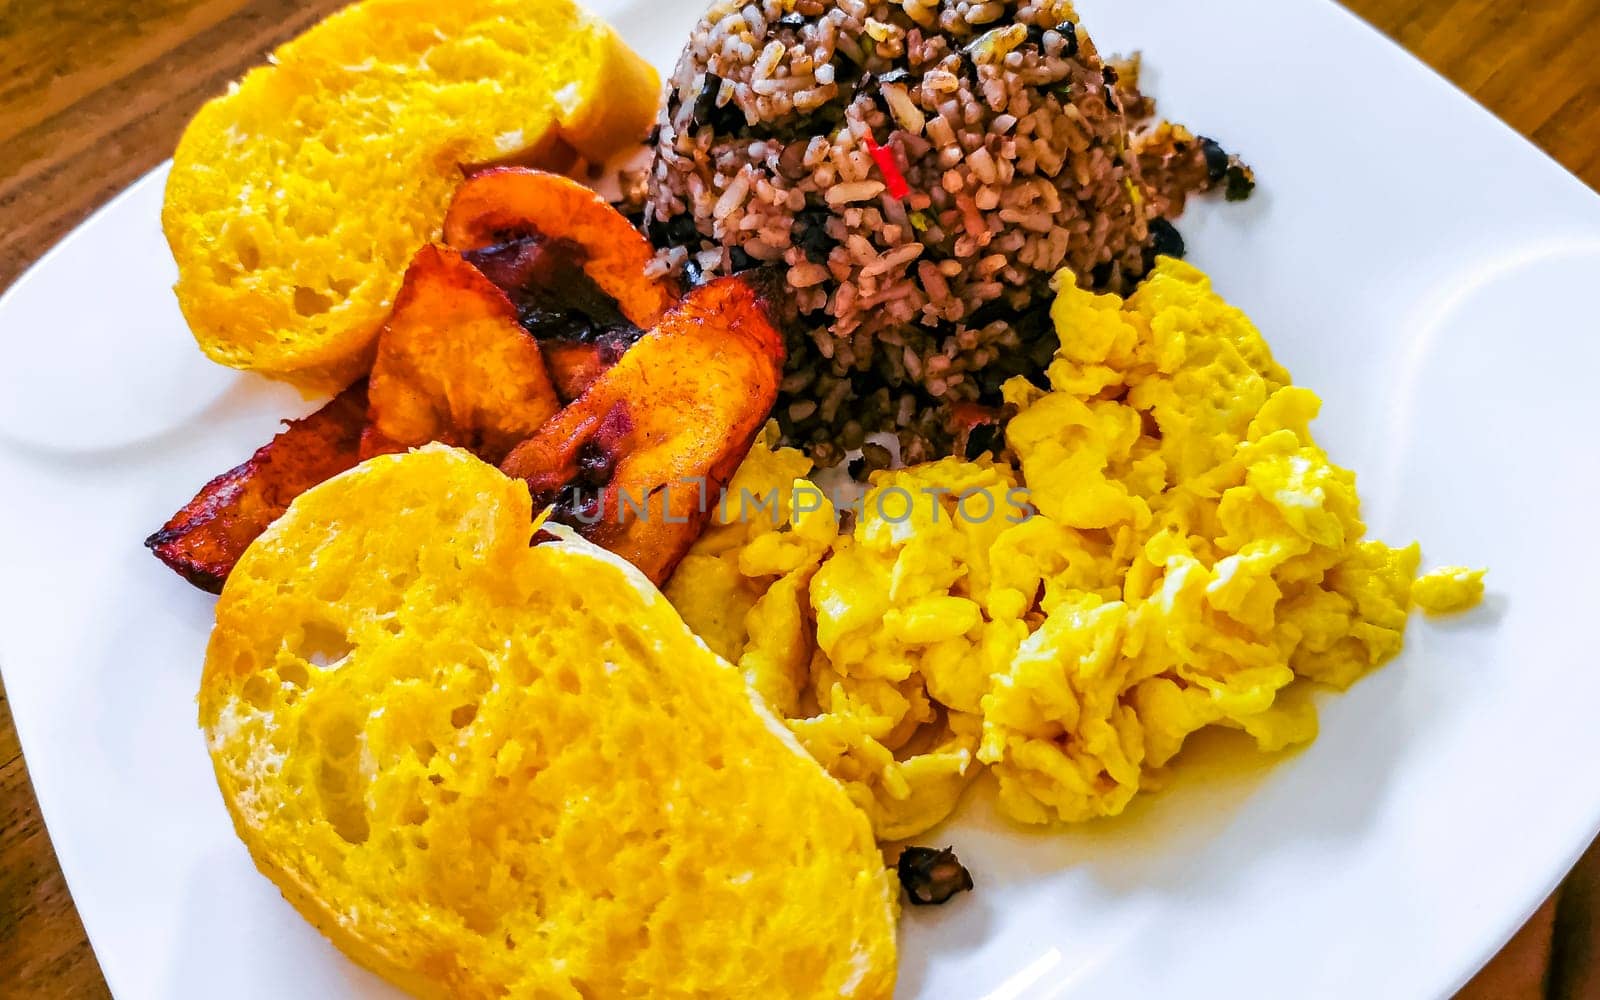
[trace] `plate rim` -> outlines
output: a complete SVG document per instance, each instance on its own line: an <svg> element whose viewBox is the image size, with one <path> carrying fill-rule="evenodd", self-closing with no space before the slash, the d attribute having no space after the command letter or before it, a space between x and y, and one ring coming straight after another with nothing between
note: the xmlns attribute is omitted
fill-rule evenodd
<svg viewBox="0 0 1600 1000"><path fill-rule="evenodd" d="M1494 921L1495 931L1469 947L1464 943L1458 951L1476 956L1456 969L1440 969L1437 978L1446 998L1460 990L1497 955L1564 880L1600 832L1600 790L1586 794L1590 807L1587 834L1547 866L1551 874L1538 883L1529 885L1521 908ZM97 222L116 213L121 205L153 184L163 184L172 160L167 157L96 206L85 218L59 237L0 292L0 319L8 316L12 301L79 240L86 238ZM1468 105L1505 134L1540 157L1589 195L1600 198L1580 177L1457 85L1355 12L1332 0L1318 0L1316 5L1334 9L1434 81L1453 92L1455 99ZM29 750L39 738L33 731L34 718L26 719L13 708L11 715L29 785L35 797L47 839L71 897L73 912L77 915L109 990L118 992L100 959L100 947L90 918L78 908L74 889L79 877L55 851L52 815L55 811L56 790L47 791L35 783L27 764ZM15 663L6 635L0 632L0 682ZM601 12L614 5L615 0L592 5Z"/></svg>

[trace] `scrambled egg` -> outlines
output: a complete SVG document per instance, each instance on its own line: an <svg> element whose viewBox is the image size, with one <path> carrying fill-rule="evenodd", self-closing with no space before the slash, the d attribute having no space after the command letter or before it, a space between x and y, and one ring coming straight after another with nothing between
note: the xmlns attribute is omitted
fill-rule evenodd
<svg viewBox="0 0 1600 1000"><path fill-rule="evenodd" d="M1456 566L1439 568L1422 576L1413 583L1411 592L1412 600L1425 611L1432 614L1452 613L1468 609L1481 601L1484 591L1483 579L1485 571Z"/></svg>
<svg viewBox="0 0 1600 1000"><path fill-rule="evenodd" d="M849 530L839 533L833 506L808 479L810 464L800 453L759 441L735 479L725 508L670 582L666 592L692 627L741 668L801 741L867 811L881 840L911 838L946 817L980 764L994 770L1004 812L1023 822L1077 821L1120 813L1140 789L1153 786L1191 733L1213 724L1242 730L1268 752L1312 739L1318 726L1305 684L1347 685L1400 650L1410 604L1455 611L1482 597L1482 573L1451 568L1417 579L1419 551L1365 539L1353 473L1333 464L1309 433L1320 400L1291 382L1249 320L1214 293L1201 271L1166 259L1129 300L1083 292L1064 273L1051 313L1062 343L1048 371L1049 392L1016 378L1004 388L1011 407L1005 461L953 459L876 474Z"/></svg>

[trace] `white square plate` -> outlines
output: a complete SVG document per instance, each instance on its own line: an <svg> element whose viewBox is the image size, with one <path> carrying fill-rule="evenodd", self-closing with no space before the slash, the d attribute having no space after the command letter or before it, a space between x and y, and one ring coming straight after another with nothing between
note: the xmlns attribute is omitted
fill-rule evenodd
<svg viewBox="0 0 1600 1000"><path fill-rule="evenodd" d="M1171 791L1136 802L1125 817L1058 834L1025 833L992 819L982 790L934 840L955 844L977 875L978 891L941 910L906 915L901 997L1442 997L1464 981L1545 896L1600 825L1600 679L1587 626L1600 601L1600 535L1592 509L1600 489L1600 309L1600 198L1430 72L1326 0L1081 0L1085 22L1104 50L1141 48L1162 111L1244 153L1263 183L1245 206L1198 205L1181 224L1197 263L1256 320L1295 376L1327 399L1317 432L1336 459L1359 470L1372 534L1398 543L1420 538L1433 561L1492 566L1488 604L1463 619L1414 623L1405 656L1341 696L1324 698L1323 736L1306 751L1268 763L1225 739L1199 739ZM175 276L158 225L161 169L113 201L41 261L0 303L0 659L17 727L57 852L109 983L122 999L389 995L388 988L346 961L283 902L234 837L211 774L192 703L213 603L151 558L139 543L206 480L269 438L279 418L316 407L283 387L212 366L194 349L168 289ZM698 11L696 3L611 0L604 11L657 65L668 66Z"/></svg>

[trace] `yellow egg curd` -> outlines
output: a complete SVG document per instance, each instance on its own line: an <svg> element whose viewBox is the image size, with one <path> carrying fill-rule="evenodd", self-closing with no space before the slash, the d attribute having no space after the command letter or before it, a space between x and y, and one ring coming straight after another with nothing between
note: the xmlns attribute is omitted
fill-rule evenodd
<svg viewBox="0 0 1600 1000"><path fill-rule="evenodd" d="M1311 740L1318 725L1306 684L1346 685L1399 652L1412 601L1431 611L1460 610L1482 597L1482 573L1452 567L1417 579L1419 550L1365 539L1354 475L1331 461L1309 432L1321 401L1289 379L1248 317L1216 295L1202 271L1166 258L1129 299L1084 292L1063 272L1051 313L1060 341L1044 391L1019 378L1004 386L1010 417L1001 458L950 459L877 474L847 520L809 479L811 464L799 451L774 448L771 432L752 449L711 528L670 580L667 595L712 648L738 666L805 746L869 814L881 840L908 839L944 819L983 764L994 770L1002 810L1024 823L1075 822L1120 813L1138 791L1153 786L1191 733L1210 725L1243 730L1266 752Z"/></svg>

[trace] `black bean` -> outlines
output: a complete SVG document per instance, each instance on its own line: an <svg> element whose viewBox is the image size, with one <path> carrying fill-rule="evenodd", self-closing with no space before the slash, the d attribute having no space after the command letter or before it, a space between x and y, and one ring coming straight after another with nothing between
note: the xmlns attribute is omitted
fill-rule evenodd
<svg viewBox="0 0 1600 1000"><path fill-rule="evenodd" d="M1047 371L1054 358L1058 345L1054 338L1042 338L1028 343L1025 355L1028 362L1028 367L1025 373L1031 382L1042 388L1050 389Z"/></svg>
<svg viewBox="0 0 1600 1000"><path fill-rule="evenodd" d="M844 108L849 102L831 102L807 115L796 111L777 119L748 124L741 111L736 115L737 121L731 120L718 130L734 137L761 140L774 140L785 143L802 142L814 136L832 134L844 119ZM848 77L840 77L839 88L844 89ZM720 111L726 112L735 106L731 103Z"/></svg>
<svg viewBox="0 0 1600 1000"><path fill-rule="evenodd" d="M1080 46L1077 25L1071 21L1063 21L1055 27L1055 31L1063 37L1065 43L1062 50L1061 55L1066 58L1073 58L1079 54Z"/></svg>
<svg viewBox="0 0 1600 1000"><path fill-rule="evenodd" d="M965 319L964 324L967 328L977 329L999 320L1015 321L1018 315L1016 310L1003 300L993 300L981 306L975 310Z"/></svg>
<svg viewBox="0 0 1600 1000"><path fill-rule="evenodd" d="M696 125L707 124L716 107L716 99L720 90L721 78L715 74L707 73L692 108L692 123Z"/></svg>
<svg viewBox="0 0 1600 1000"><path fill-rule="evenodd" d="M1202 136L1200 142L1209 180L1213 185L1223 180L1230 165L1230 157L1220 144L1210 138Z"/></svg>
<svg viewBox="0 0 1600 1000"><path fill-rule="evenodd" d="M822 209L806 209L796 214L795 226L798 231L798 241L808 260L814 263L822 264L826 262L832 249L837 245L837 241L827 233L826 223L833 213Z"/></svg>
<svg viewBox="0 0 1600 1000"><path fill-rule="evenodd" d="M674 217L668 224L668 236L674 246L686 246L699 241L699 234L696 223L692 215L685 213Z"/></svg>
<svg viewBox="0 0 1600 1000"><path fill-rule="evenodd" d="M742 248L736 246L729 249L729 256L732 273L737 273L758 267L760 263Z"/></svg>
<svg viewBox="0 0 1600 1000"><path fill-rule="evenodd" d="M692 255L685 262L683 268L683 276L685 285L691 289L705 283L705 276L697 258Z"/></svg>
<svg viewBox="0 0 1600 1000"><path fill-rule="evenodd" d="M810 171L805 167L804 159L808 143L796 141L786 143L778 161L778 170L783 176L792 180L803 180L810 176Z"/></svg>
<svg viewBox="0 0 1600 1000"><path fill-rule="evenodd" d="M797 28L802 26L806 23L806 19L802 14L795 12L791 12L779 18L776 24L781 27Z"/></svg>
<svg viewBox="0 0 1600 1000"><path fill-rule="evenodd" d="M1181 259L1186 255L1186 246L1182 235L1170 221L1164 218L1156 218L1150 222L1151 243L1150 248L1154 254Z"/></svg>
<svg viewBox="0 0 1600 1000"><path fill-rule="evenodd" d="M1049 300L1047 299L1020 312L1012 324L1021 342L1031 344L1043 342L1053 352L1056 346L1056 330L1050 314Z"/></svg>
<svg viewBox="0 0 1600 1000"><path fill-rule="evenodd" d="M1028 24L1026 27L1026 34L1025 43L1030 43L1037 46L1042 44L1044 29L1038 25Z"/></svg>
<svg viewBox="0 0 1600 1000"><path fill-rule="evenodd" d="M1230 165L1226 171L1226 183L1225 196L1227 201L1234 202L1247 200L1254 191L1256 184L1253 174L1248 168L1235 163Z"/></svg>
<svg viewBox="0 0 1600 1000"><path fill-rule="evenodd" d="M652 215L647 227L647 233L653 244L660 248L671 247L693 247L698 245L700 238L693 215L683 213L663 222Z"/></svg>
<svg viewBox="0 0 1600 1000"><path fill-rule="evenodd" d="M1005 371L999 363L992 363L981 369L977 374L977 379L979 387L979 401L986 404L992 403L1000 398L1001 388L1006 380L1018 373Z"/></svg>
<svg viewBox="0 0 1600 1000"><path fill-rule="evenodd" d="M1000 440L1000 429L998 425L993 423L984 423L973 427L968 433L965 454L967 460L974 461L986 453L997 451Z"/></svg>
<svg viewBox="0 0 1600 1000"><path fill-rule="evenodd" d="M910 846L903 850L897 862L897 875L912 905L938 905L946 902L959 892L972 890L974 885L970 872L960 863L951 848L938 849Z"/></svg>
<svg viewBox="0 0 1600 1000"><path fill-rule="evenodd" d="M1107 108L1114 112L1118 110L1116 87L1119 77L1117 70L1111 66L1105 66L1102 70L1102 79L1105 87L1104 98Z"/></svg>
<svg viewBox="0 0 1600 1000"><path fill-rule="evenodd" d="M697 96L693 108L693 123L697 126L710 126L714 132L736 135L746 128L747 123L744 113L732 99L726 104L718 105L717 98L723 79L713 73L707 73L701 90Z"/></svg>
<svg viewBox="0 0 1600 1000"><path fill-rule="evenodd" d="M886 97L882 93L879 76L870 72L861 75L856 81L852 89L850 100L846 104L853 104L860 96L867 96L882 114L889 115L889 109Z"/></svg>

